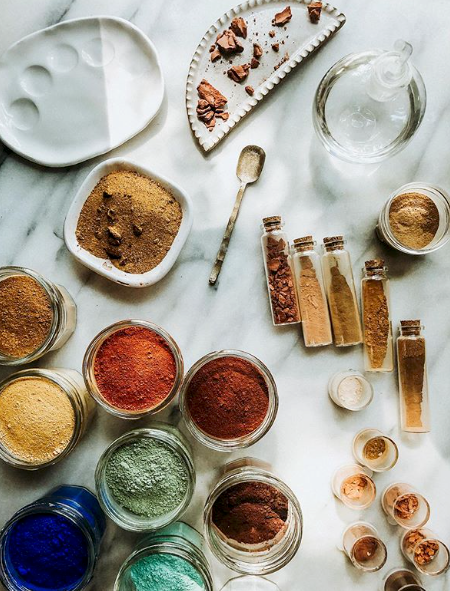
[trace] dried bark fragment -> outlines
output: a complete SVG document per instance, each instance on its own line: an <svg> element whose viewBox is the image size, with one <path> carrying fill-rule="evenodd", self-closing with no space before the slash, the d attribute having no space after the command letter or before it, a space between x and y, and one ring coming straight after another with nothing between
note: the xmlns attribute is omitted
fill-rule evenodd
<svg viewBox="0 0 450 591"><path fill-rule="evenodd" d="M323 6L321 1L313 1L315 2L311 2L308 6L308 10L310 21L315 24L318 23L321 17L322 7Z"/></svg>
<svg viewBox="0 0 450 591"><path fill-rule="evenodd" d="M228 113L225 113L225 106L227 102L227 98L223 95L214 87L210 83L203 79L197 88L199 99L196 110L198 119L203 122L210 131L215 127L216 122L216 118L220 118L226 121L228 118Z"/></svg>
<svg viewBox="0 0 450 591"><path fill-rule="evenodd" d="M245 91L246 91L248 95L253 96L254 94L254 89L253 87L248 85L249 86L245 86Z"/></svg>
<svg viewBox="0 0 450 591"><path fill-rule="evenodd" d="M257 43L254 43L253 46L253 57L257 59L259 59L261 58L263 54L263 50L261 46Z"/></svg>
<svg viewBox="0 0 450 591"><path fill-rule="evenodd" d="M223 33L219 34L216 40L216 43L219 49L222 54L227 56L242 52L244 48L237 38L234 32L227 28Z"/></svg>
<svg viewBox="0 0 450 591"><path fill-rule="evenodd" d="M272 21L272 25L281 27L290 22L291 18L292 18L292 14L290 6L287 6L284 10L276 14Z"/></svg>
<svg viewBox="0 0 450 591"><path fill-rule="evenodd" d="M235 17L232 21L230 27L233 33L237 36L243 38L247 38L247 24L245 20L241 17Z"/></svg>
<svg viewBox="0 0 450 591"><path fill-rule="evenodd" d="M245 80L248 76L250 68L249 64L240 65L232 66L227 72L228 77L235 82L239 83Z"/></svg>

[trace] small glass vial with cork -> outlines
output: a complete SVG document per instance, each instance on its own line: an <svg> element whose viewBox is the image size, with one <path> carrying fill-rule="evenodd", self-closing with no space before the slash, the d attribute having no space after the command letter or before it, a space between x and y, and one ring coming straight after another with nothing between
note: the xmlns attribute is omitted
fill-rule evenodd
<svg viewBox="0 0 450 591"><path fill-rule="evenodd" d="M375 527L368 523L360 521L352 524L347 527L344 532L342 542L342 549L355 567L365 572L375 572L381 569L385 565L387 558L387 550Z"/></svg>
<svg viewBox="0 0 450 591"><path fill-rule="evenodd" d="M380 591L425 591L417 574L410 570L402 567L397 567L388 572L383 581Z"/></svg>
<svg viewBox="0 0 450 591"><path fill-rule="evenodd" d="M273 323L276 326L295 324L301 321L300 312L298 304L293 271L287 236L283 229L283 224L280 216L271 216L263 219L263 228L264 232L261 239L268 291L271 308Z"/></svg>
<svg viewBox="0 0 450 591"><path fill-rule="evenodd" d="M350 346L363 343L363 339L359 309L356 295L350 255L344 246L345 242L343 236L324 237L324 253L322 257L322 265L329 306L335 346Z"/></svg>
<svg viewBox="0 0 450 591"><path fill-rule="evenodd" d="M388 486L384 492L381 501L382 507L387 516L390 523L396 524L407 529L422 527L428 522L430 515L430 507L428 501L410 485L405 483L395 483Z"/></svg>
<svg viewBox="0 0 450 591"><path fill-rule="evenodd" d="M376 487L372 478L373 472L366 467L355 464L343 466L336 471L332 479L332 489L335 496L343 502L348 507L355 510L360 510L368 508L373 502L376 496Z"/></svg>
<svg viewBox="0 0 450 591"><path fill-rule="evenodd" d="M294 240L293 251L293 261L299 305L300 309L305 347L315 347L329 345L333 342L327 301L325 291L322 272L320 256L314 249L315 243L311 235Z"/></svg>
<svg viewBox="0 0 450 591"><path fill-rule="evenodd" d="M397 340L398 371L400 403L401 427L403 431L414 433L425 433L430 431L430 419L426 351L426 342L421 333L423 328L419 320L405 320L400 322L400 335Z"/></svg>
<svg viewBox="0 0 450 591"><path fill-rule="evenodd" d="M389 280L386 274L387 270L382 259L373 259L365 262L364 276L361 283L361 293L364 340L364 349L365 371L390 372L394 370L394 361L392 327L390 315L390 303Z"/></svg>
<svg viewBox="0 0 450 591"><path fill-rule="evenodd" d="M387 471L393 468L397 462L398 458L398 448L395 442L378 430L374 429L365 429L357 433L353 441L353 452L356 460L363 465L375 472L382 472Z"/></svg>
<svg viewBox="0 0 450 591"><path fill-rule="evenodd" d="M448 547L441 541L436 536L433 532L426 528L407 530L402 536L400 544L403 555L418 569L420 573L431 576L437 576L443 574L448 570L450 563L450 555Z"/></svg>

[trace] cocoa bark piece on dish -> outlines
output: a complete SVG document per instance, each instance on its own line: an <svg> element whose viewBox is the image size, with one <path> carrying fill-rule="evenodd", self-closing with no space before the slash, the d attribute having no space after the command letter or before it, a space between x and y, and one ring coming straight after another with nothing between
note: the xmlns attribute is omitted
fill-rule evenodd
<svg viewBox="0 0 450 591"><path fill-rule="evenodd" d="M225 121L228 119L229 115L224 109L228 99L207 81L203 79L197 88L199 98L196 111L198 119L203 122L210 132L215 127L217 118L219 118Z"/></svg>
<svg viewBox="0 0 450 591"><path fill-rule="evenodd" d="M272 44L272 48L274 50L272 51L279 52L280 47L279 43L276 43Z"/></svg>
<svg viewBox="0 0 450 591"><path fill-rule="evenodd" d="M254 92L254 88L253 87L248 85L249 86L245 86L245 91L246 91L248 95L253 96Z"/></svg>
<svg viewBox="0 0 450 591"><path fill-rule="evenodd" d="M291 19L292 18L292 14L290 6L287 6L284 10L276 14L272 21L272 25L281 27L288 23Z"/></svg>
<svg viewBox="0 0 450 591"><path fill-rule="evenodd" d="M259 59L261 58L263 54L263 50L261 46L257 43L253 43L253 57L257 59Z"/></svg>
<svg viewBox="0 0 450 591"><path fill-rule="evenodd" d="M217 45L222 54L227 55L231 55L242 52L244 48L237 38L235 34L232 30L228 29L223 32L219 34L216 40Z"/></svg>
<svg viewBox="0 0 450 591"><path fill-rule="evenodd" d="M311 2L308 6L308 10L310 21L315 24L319 22L321 15L322 10L322 6L323 6L321 1L313 1L315 2Z"/></svg>
<svg viewBox="0 0 450 591"><path fill-rule="evenodd" d="M255 69L259 67L260 63L258 59L252 57L250 65L251 69Z"/></svg>
<svg viewBox="0 0 450 591"><path fill-rule="evenodd" d="M214 62L221 58L221 54L220 52L216 47L212 53L211 51L210 58L211 62Z"/></svg>
<svg viewBox="0 0 450 591"><path fill-rule="evenodd" d="M230 27L232 31L236 36L244 38L244 39L247 38L247 24L245 20L241 17L235 17L232 21Z"/></svg>
<svg viewBox="0 0 450 591"><path fill-rule="evenodd" d="M250 68L250 64L239 65L233 66L227 71L228 77L234 81L239 83L245 80L248 76Z"/></svg>

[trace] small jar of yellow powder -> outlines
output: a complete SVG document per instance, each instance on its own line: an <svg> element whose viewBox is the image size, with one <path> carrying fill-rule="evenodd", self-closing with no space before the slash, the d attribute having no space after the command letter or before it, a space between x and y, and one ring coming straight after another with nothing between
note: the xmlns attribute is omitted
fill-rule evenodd
<svg viewBox="0 0 450 591"><path fill-rule="evenodd" d="M58 369L45 370L41 369L29 369L14 374L0 384L0 458L15 467L32 470L53 464L65 457L73 450L82 436L95 410L95 405L87 392L81 375L74 370Z"/></svg>

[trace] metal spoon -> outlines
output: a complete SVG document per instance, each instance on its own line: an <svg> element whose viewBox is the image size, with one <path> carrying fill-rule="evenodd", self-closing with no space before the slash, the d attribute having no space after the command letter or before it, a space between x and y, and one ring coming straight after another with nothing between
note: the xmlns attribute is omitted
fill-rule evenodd
<svg viewBox="0 0 450 591"><path fill-rule="evenodd" d="M236 174L241 183L236 198L233 210L228 222L222 241L220 248L217 254L216 259L209 278L209 284L215 285L221 270L228 248L231 237L239 212L240 207L247 185L257 181L263 169L266 155L264 151L261 147L254 145L250 145L243 148L238 161Z"/></svg>

